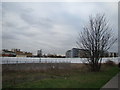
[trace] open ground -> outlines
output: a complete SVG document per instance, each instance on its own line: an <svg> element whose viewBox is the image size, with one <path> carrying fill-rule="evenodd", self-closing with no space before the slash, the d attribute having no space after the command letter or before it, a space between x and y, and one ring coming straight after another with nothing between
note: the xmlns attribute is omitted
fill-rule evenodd
<svg viewBox="0 0 120 90"><path fill-rule="evenodd" d="M86 66L87 65L81 64L67 64L62 65L62 63L56 66L52 64L47 64L48 68L47 69L43 69L35 68L41 66L41 64L25 64L13 65L13 67L12 66L6 65L1 66L3 67L2 78L3 88L98 88L98 89L102 87L104 85L114 76L119 72L119 68L115 65L111 65L103 64L100 72L90 72ZM22 67L24 66L24 70L14 69L12 68L14 67ZM11 69L4 69L7 67L12 67ZM68 68L62 68L60 67L65 67L64 66ZM30 68L29 70L28 67L32 67L32 69ZM25 67L26 67L27 67L26 70ZM46 67L46 64L45 65ZM59 67L56 67L57 66Z"/></svg>

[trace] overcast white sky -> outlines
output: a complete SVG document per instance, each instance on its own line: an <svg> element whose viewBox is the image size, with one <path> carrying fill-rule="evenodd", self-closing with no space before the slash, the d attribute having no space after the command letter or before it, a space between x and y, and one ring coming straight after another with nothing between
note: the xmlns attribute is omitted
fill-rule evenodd
<svg viewBox="0 0 120 90"><path fill-rule="evenodd" d="M105 3L95 2L96 3L89 2L91 3L85 2L86 3L80 2L75 2L77 3L69 2L63 3L57 2L33 2L35 3L27 2L3 2L2 5L2 46L5 50L6 49L18 48L24 51L29 51L35 54L36 53L38 49L42 49L44 53L48 54L49 53L55 54L53 53L64 55L67 50L76 47L76 41L78 36L78 32L81 32L84 25L86 25L88 21L90 15L94 15L97 13L101 13L101 14L105 13L110 25L113 30L113 35L117 37L118 29L118 6L117 2L111 2ZM118 51L118 46L116 42L115 45L109 50L112 51Z"/></svg>

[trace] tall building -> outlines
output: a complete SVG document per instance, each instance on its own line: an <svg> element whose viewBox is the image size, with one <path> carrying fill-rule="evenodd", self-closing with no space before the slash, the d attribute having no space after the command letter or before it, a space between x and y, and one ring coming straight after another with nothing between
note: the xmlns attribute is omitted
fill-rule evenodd
<svg viewBox="0 0 120 90"><path fill-rule="evenodd" d="M37 56L40 57L42 57L42 50L38 50L37 52Z"/></svg>

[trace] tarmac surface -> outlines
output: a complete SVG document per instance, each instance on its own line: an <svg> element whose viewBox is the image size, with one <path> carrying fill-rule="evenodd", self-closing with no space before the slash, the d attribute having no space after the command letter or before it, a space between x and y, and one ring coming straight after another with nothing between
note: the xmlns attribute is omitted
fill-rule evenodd
<svg viewBox="0 0 120 90"><path fill-rule="evenodd" d="M119 84L120 80L120 73L115 76L102 87L101 90L104 90L108 88L111 90L120 90L120 82Z"/></svg>

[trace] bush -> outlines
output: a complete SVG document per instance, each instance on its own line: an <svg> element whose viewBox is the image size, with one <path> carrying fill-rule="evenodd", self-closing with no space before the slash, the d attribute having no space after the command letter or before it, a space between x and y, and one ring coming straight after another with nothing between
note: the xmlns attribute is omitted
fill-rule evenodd
<svg viewBox="0 0 120 90"><path fill-rule="evenodd" d="M114 66L115 64L113 61L109 60L108 61L107 60L105 64L109 66Z"/></svg>

